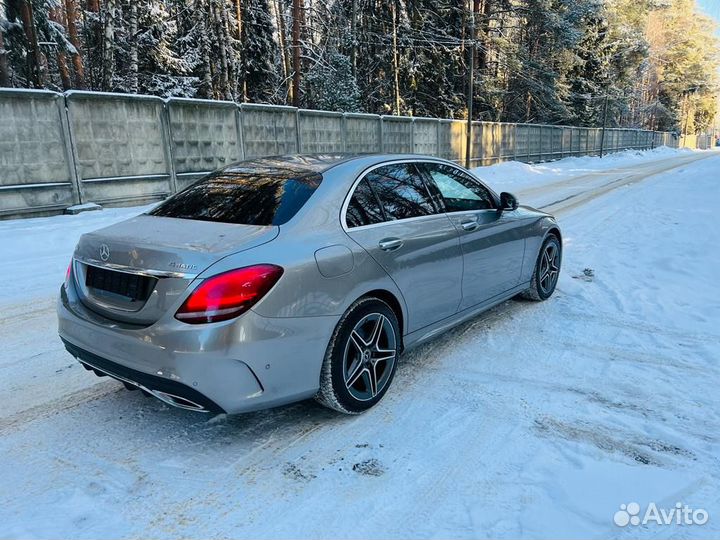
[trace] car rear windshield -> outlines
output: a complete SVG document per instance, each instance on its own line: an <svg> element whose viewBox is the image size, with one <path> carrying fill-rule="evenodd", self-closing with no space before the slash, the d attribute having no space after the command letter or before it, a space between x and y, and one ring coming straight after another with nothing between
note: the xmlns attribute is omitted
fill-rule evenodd
<svg viewBox="0 0 720 540"><path fill-rule="evenodd" d="M271 225L282 225L291 219L307 201L322 181L322 175L315 172L271 168L266 169L235 167L231 170L224 170L213 173L171 197L150 211L150 215L156 216L262 226Z"/></svg>

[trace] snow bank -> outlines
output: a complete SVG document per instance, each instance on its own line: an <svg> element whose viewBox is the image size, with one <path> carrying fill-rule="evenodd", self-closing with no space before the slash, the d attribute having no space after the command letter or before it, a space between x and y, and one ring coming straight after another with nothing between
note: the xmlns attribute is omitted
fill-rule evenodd
<svg viewBox="0 0 720 540"><path fill-rule="evenodd" d="M568 157L557 161L534 164L511 161L489 166L474 168L473 172L490 185L496 187L498 191L520 191L525 188L538 186L550 181L554 181L593 172L624 167L649 162L672 158L694 152L688 149L676 149L665 147L661 147L651 150L630 150L609 154L601 158L594 156Z"/></svg>

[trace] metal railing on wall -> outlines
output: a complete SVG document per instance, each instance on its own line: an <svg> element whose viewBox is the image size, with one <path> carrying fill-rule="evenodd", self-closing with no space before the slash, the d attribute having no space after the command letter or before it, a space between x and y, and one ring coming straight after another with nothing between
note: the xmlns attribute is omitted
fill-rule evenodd
<svg viewBox="0 0 720 540"><path fill-rule="evenodd" d="M162 99L152 96L73 91L62 94L51 91L0 89L0 218L58 212L74 204L89 202L120 205L137 204L160 199L186 186L203 174L241 159L291 153L373 152L430 154L458 162L465 161L466 123L460 120L376 115L298 109L291 107L179 98ZM534 162L600 153L601 129L566 126L481 122L473 122L471 153L473 167L511 160ZM606 129L602 152L678 145L671 133L612 128Z"/></svg>

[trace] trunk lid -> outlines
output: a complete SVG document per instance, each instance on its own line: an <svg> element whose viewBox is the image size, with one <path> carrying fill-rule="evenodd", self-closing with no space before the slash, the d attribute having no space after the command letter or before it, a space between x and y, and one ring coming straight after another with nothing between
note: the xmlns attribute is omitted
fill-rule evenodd
<svg viewBox="0 0 720 540"><path fill-rule="evenodd" d="M273 240L279 234L279 227L231 224L215 222L141 215L82 236L74 254L74 272L76 285L83 303L88 307L111 319L145 325L155 322L174 305L197 275L225 256L250 249Z"/></svg>

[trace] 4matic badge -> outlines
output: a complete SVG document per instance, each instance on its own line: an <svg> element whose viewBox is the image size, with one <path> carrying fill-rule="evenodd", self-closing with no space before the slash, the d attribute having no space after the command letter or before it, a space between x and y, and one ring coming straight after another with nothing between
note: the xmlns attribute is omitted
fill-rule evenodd
<svg viewBox="0 0 720 540"><path fill-rule="evenodd" d="M183 270L193 270L197 268L197 265L177 262L170 262L168 266L178 269Z"/></svg>

